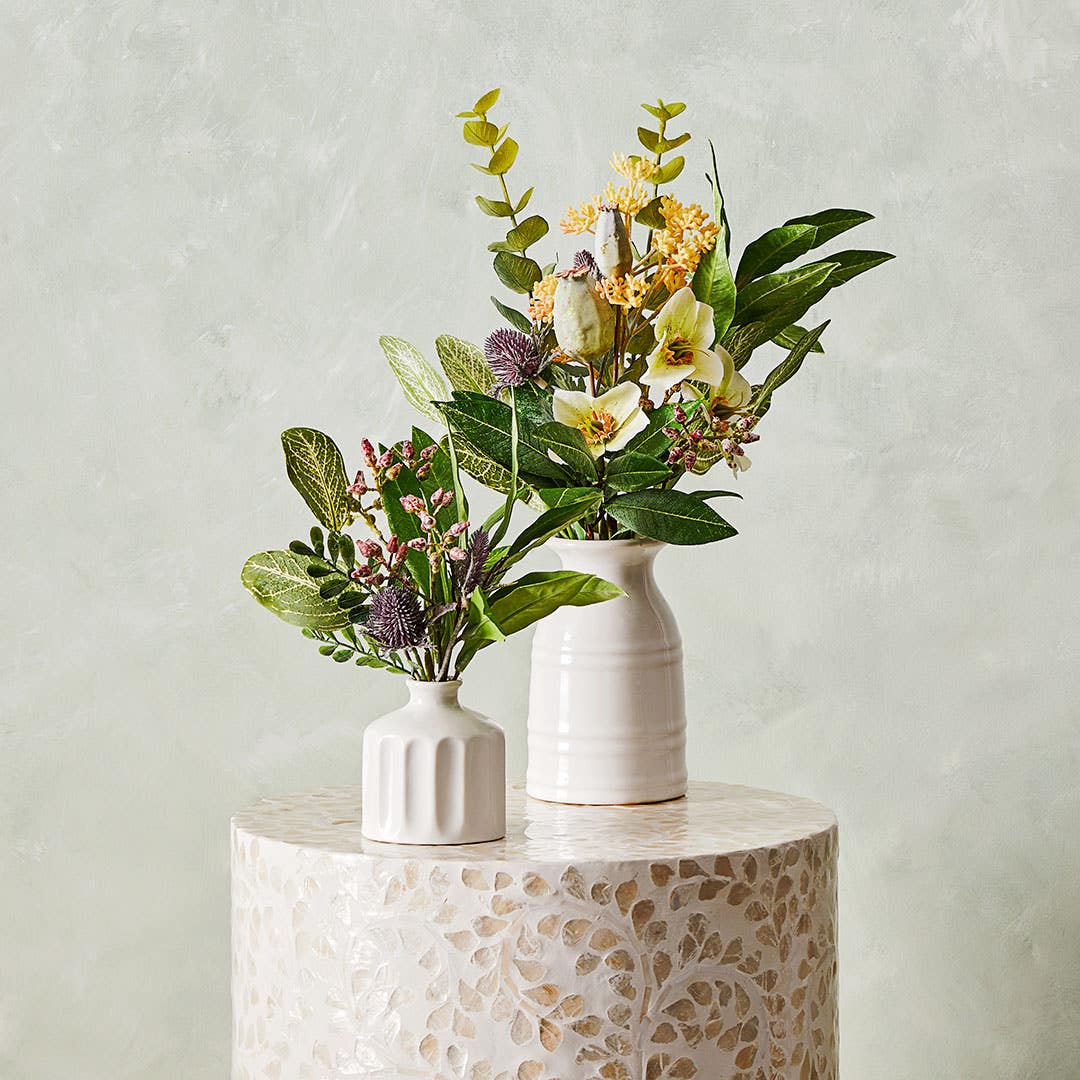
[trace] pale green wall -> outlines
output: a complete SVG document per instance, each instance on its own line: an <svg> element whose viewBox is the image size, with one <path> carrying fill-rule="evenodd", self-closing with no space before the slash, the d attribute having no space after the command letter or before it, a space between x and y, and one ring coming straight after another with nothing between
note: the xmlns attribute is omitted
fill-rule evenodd
<svg viewBox="0 0 1080 1080"><path fill-rule="evenodd" d="M880 216L852 239L901 256L829 300L828 354L776 398L740 504L727 506L742 535L714 549L667 552L659 567L687 637L693 775L790 789L832 804L842 824L842 1038L848 1080L1068 1080L1080 1069L1077 590L1080 583L1076 273L1079 8L1075 0L666 3L47 3L10 0L0 8L0 319L5 373L0 414L7 594L0 681L0 1074L7 1080L221 1080L228 1068L227 820L261 794L357 779L363 722L399 700L400 687L372 673L329 666L241 593L237 570L248 552L289 540L306 520L278 459L277 432L295 422L323 426L353 448L364 432L387 437L410 419L376 350L380 331L429 344L443 330L478 340L493 324L485 243L497 236L470 201L479 184L451 114L497 83L522 147L519 168L551 217L602 182L611 150L632 151L638 102L660 95L689 101L691 179L704 172L707 134L716 141L738 246L788 217L834 205L868 207ZM467 698L507 723L512 770L523 770L527 640L479 659Z"/></svg>

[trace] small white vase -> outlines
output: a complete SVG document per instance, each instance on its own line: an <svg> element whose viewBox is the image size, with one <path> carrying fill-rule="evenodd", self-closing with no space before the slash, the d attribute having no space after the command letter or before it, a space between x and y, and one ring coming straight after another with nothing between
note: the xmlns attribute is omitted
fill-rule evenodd
<svg viewBox="0 0 1080 1080"><path fill-rule="evenodd" d="M432 845L479 843L505 836L505 742L502 727L458 702L459 681L427 682L408 681L409 701L405 706L374 721L365 730L363 748L362 833L368 839L390 843Z"/></svg>
<svg viewBox="0 0 1080 1080"><path fill-rule="evenodd" d="M527 794L551 802L598 805L656 802L681 797L686 793L685 713L681 639L674 616L651 573L655 557L665 545L649 540L595 541L554 540L549 543L567 569L592 573L621 587L627 596L591 606L561 608L538 624L533 643L528 724Z"/></svg>

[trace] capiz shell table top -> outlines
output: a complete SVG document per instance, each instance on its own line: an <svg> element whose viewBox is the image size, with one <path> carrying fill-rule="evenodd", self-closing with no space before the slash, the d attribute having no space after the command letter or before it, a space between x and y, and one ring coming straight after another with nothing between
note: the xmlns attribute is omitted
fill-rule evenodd
<svg viewBox="0 0 1080 1080"><path fill-rule="evenodd" d="M508 836L493 843L455 847L410 847L372 843L360 835L360 789L340 788L266 800L233 818L233 1077L287 1080L420 1077L472 1080L648 1080L701 1077L705 1080L824 1080L837 1076L835 820L830 810L803 798L737 786L694 782L686 799L643 807L575 807L537 802L513 784L508 797Z"/></svg>

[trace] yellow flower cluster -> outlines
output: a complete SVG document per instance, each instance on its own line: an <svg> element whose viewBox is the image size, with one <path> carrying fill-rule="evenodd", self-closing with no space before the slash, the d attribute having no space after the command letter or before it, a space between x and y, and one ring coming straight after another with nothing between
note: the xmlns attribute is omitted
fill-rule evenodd
<svg viewBox="0 0 1080 1080"><path fill-rule="evenodd" d="M636 309L641 307L651 287L644 274L635 275L631 274L603 280L600 284L601 288L609 303L627 309Z"/></svg>
<svg viewBox="0 0 1080 1080"><path fill-rule="evenodd" d="M641 158L634 160L624 154L614 154L610 163L613 170L630 182L617 187L609 182L601 195L595 195L579 204L577 208L569 207L559 226L565 234L577 234L593 232L601 206L615 207L625 215L634 216L651 201L651 196L645 184L655 174L657 167L654 163Z"/></svg>
<svg viewBox="0 0 1080 1080"><path fill-rule="evenodd" d="M683 204L671 196L662 196L660 210L667 226L653 235L653 246L663 260L660 275L670 291L683 286L692 275L703 255L715 245L720 228L698 204Z"/></svg>
<svg viewBox="0 0 1080 1080"><path fill-rule="evenodd" d="M532 291L532 298L529 305L528 312L531 319L541 322L551 321L553 311L553 307L557 278L553 274L545 277L535 284Z"/></svg>
<svg viewBox="0 0 1080 1080"><path fill-rule="evenodd" d="M651 180L658 170L658 166L653 162L643 158L632 158L623 154L615 153L611 159L610 166L615 172L630 181L632 185Z"/></svg>

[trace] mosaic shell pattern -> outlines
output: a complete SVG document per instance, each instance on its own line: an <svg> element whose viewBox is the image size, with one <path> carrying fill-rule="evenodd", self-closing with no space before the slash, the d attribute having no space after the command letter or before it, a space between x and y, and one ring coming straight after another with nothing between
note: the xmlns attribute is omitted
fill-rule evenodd
<svg viewBox="0 0 1080 1080"><path fill-rule="evenodd" d="M529 801L518 785L509 790L509 836L495 843L453 848L400 847L363 841L359 829L360 789L333 789L266 801L233 819L233 1080L309 1080L427 1078L443 1080L835 1080L837 1073L836 949L836 822L829 810L804 799L741 787L697 783L685 800L648 807L568 807Z"/></svg>

